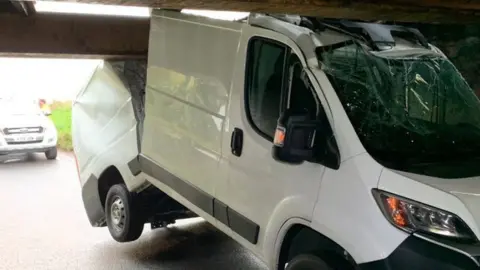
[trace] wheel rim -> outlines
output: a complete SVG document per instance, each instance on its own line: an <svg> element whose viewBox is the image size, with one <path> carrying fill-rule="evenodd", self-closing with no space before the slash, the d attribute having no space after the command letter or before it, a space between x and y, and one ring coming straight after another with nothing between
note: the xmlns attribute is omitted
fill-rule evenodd
<svg viewBox="0 0 480 270"><path fill-rule="evenodd" d="M123 231L125 224L125 218L126 214L125 211L124 204L121 198L117 197L115 197L111 207L110 215L111 217L113 228L117 231Z"/></svg>

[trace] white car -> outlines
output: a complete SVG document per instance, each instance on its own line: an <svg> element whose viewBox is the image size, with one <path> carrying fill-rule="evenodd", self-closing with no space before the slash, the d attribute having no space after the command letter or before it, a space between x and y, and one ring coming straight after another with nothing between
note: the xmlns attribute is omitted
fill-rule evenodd
<svg viewBox="0 0 480 270"><path fill-rule="evenodd" d="M57 130L51 119L46 116L39 107L32 103L28 102L17 102L9 101L0 103L0 155L4 155L22 153L30 153L41 152L45 153L46 158L50 160L56 159L57 155Z"/></svg>

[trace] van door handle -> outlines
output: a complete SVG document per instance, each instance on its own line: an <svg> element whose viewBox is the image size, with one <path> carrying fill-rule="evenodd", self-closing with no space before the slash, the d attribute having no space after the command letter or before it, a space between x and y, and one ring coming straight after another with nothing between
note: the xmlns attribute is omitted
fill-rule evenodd
<svg viewBox="0 0 480 270"><path fill-rule="evenodd" d="M234 128L231 139L231 150L233 155L237 156L241 156L242 152L243 144L243 130L242 130L238 128Z"/></svg>

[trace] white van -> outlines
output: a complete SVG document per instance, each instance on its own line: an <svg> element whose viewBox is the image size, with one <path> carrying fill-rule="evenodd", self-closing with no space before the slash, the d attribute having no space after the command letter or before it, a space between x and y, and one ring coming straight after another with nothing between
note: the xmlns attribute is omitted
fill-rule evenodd
<svg viewBox="0 0 480 270"><path fill-rule="evenodd" d="M155 10L152 15L145 99L136 105L129 102L131 96L119 79L106 67L95 77L74 107L74 139L86 211L93 225L108 226L116 241L132 241L139 237L144 223L152 222L163 226L191 210L211 223L263 259L271 269L478 269L480 258L480 102L453 64L415 29L393 26L306 17L251 14L246 20L227 22L171 11ZM145 117L136 117L133 111L144 106ZM172 207L177 214L164 217Z"/></svg>

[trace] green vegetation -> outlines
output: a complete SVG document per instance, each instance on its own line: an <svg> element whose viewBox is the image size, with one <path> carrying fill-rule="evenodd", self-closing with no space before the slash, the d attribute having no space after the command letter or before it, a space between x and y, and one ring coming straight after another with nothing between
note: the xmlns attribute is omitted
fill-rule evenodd
<svg viewBox="0 0 480 270"><path fill-rule="evenodd" d="M52 113L50 117L54 123L57 129L58 133L58 148L65 151L73 151L71 132L71 102L54 102L51 106Z"/></svg>

